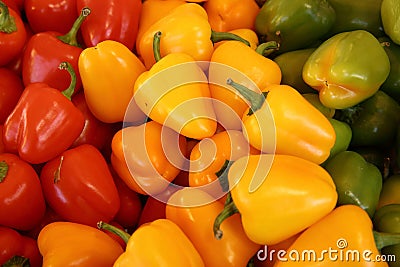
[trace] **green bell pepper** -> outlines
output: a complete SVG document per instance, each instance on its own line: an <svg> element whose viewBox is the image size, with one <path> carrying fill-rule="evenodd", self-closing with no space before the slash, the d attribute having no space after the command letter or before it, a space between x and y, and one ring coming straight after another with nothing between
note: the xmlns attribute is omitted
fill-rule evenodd
<svg viewBox="0 0 400 267"><path fill-rule="evenodd" d="M395 174L390 176L384 180L378 204L377 209L379 209L384 206L391 204L399 204L400 206L400 176L399 174Z"/></svg>
<svg viewBox="0 0 400 267"><path fill-rule="evenodd" d="M379 37L384 35L383 27L381 19L380 9L382 0L364 0L360 1L338 0L327 0L336 12L336 19L329 33L329 36L332 36L338 33L357 30L365 30L373 34L374 36Z"/></svg>
<svg viewBox="0 0 400 267"><path fill-rule="evenodd" d="M373 223L374 227L377 231L382 232L396 234L400 234L400 204L390 204L380 208L374 215L373 219ZM400 267L400 243L395 245L387 246L381 249L381 254L386 256L386 261L390 267Z"/></svg>
<svg viewBox="0 0 400 267"><path fill-rule="evenodd" d="M338 205L352 204L360 206L362 208L372 217L378 204L380 192L382 187L382 175L378 168L374 165L368 162L359 154L353 151L344 151L337 154L326 162L323 166L331 176L336 186L336 189L338 193Z"/></svg>
<svg viewBox="0 0 400 267"><path fill-rule="evenodd" d="M356 152L362 156L366 161L376 166L380 171L384 180L385 179L390 175L390 161L391 153L390 149L386 148L369 146L355 147L351 147L351 145L350 144L349 150Z"/></svg>
<svg viewBox="0 0 400 267"><path fill-rule="evenodd" d="M359 104L349 108L338 111L336 115L336 118L349 124L352 130L353 134L351 142L351 146L370 146L383 147L392 146L395 140L397 128L400 122L400 105L392 98L381 90L380 90L373 95L373 96Z"/></svg>
<svg viewBox="0 0 400 267"><path fill-rule="evenodd" d="M287 52L279 55L272 59L279 65L282 75L281 83L292 86L294 88L302 94L307 93L315 93L316 91L307 84L304 81L302 77L302 70L305 63L310 55L314 52L316 48L306 48L308 49L303 49L292 51Z"/></svg>
<svg viewBox="0 0 400 267"><path fill-rule="evenodd" d="M386 37L382 37L378 39L382 44L384 49L388 56L390 63L390 72L388 77L382 85L380 89L385 92L392 97L400 104L400 74L399 76L400 70L400 46L394 43L390 38Z"/></svg>
<svg viewBox="0 0 400 267"><path fill-rule="evenodd" d="M335 20L335 11L326 0L268 0L263 5L255 19L255 29L257 33L262 36L261 41L272 40L280 43L280 53L306 48L328 33Z"/></svg>
<svg viewBox="0 0 400 267"><path fill-rule="evenodd" d="M318 94L314 93L306 93L301 95L316 108L326 117L328 118L332 118L333 117L335 113L335 109L332 109L324 106L320 101Z"/></svg>
<svg viewBox="0 0 400 267"><path fill-rule="evenodd" d="M357 30L337 34L322 43L310 56L304 65L302 75L305 82L312 87L319 91L320 100L325 106L337 109L342 109L354 106L375 94L388 76L390 71L390 63L387 55L380 43L372 34L364 30Z"/></svg>
<svg viewBox="0 0 400 267"><path fill-rule="evenodd" d="M400 45L400 1L396 0L383 0L381 4L381 9L380 7L381 15L381 19L383 24L383 28L385 32L395 43Z"/></svg>
<svg viewBox="0 0 400 267"><path fill-rule="evenodd" d="M352 131L350 127L347 123L346 123L332 118L328 118L334 129L335 130L336 138L334 146L331 149L330 154L327 160L327 161L332 158L339 153L347 150L350 144L350 143L352 136Z"/></svg>

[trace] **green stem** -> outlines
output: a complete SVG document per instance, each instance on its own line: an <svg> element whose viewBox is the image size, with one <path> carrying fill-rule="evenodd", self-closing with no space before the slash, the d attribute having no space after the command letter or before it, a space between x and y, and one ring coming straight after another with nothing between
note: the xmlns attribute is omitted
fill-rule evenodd
<svg viewBox="0 0 400 267"><path fill-rule="evenodd" d="M260 109L263 105L265 101L267 93L257 93L253 91L242 85L235 82L230 78L227 80L227 84L231 86L239 92L250 104L250 109L248 114L246 115L250 115L254 112Z"/></svg>
<svg viewBox="0 0 400 267"><path fill-rule="evenodd" d="M0 183L3 182L7 175L9 167L7 163L5 161L1 161L0 164Z"/></svg>
<svg viewBox="0 0 400 267"><path fill-rule="evenodd" d="M221 41L225 41L232 40L239 41L245 44L250 47L250 43L245 39L235 34L227 32L220 32L212 31L211 36L210 38L213 43L214 44Z"/></svg>
<svg viewBox="0 0 400 267"><path fill-rule="evenodd" d="M400 244L400 234L392 233L385 233L381 232L373 231L374 238L376 245L377 249L380 251L382 248L393 245L397 245Z"/></svg>
<svg viewBox="0 0 400 267"><path fill-rule="evenodd" d="M102 221L101 221L97 223L97 228L102 230L106 230L112 233L117 235L118 236L126 243L128 243L130 236L129 234L122 230L114 226L109 224Z"/></svg>
<svg viewBox="0 0 400 267"><path fill-rule="evenodd" d="M229 193L228 192L227 200L225 203L224 209L221 211L214 221L213 230L215 238L219 240L222 238L223 234L222 230L220 228L221 225L224 220L237 213L239 213L239 211L236 206L232 199L229 195L231 194Z"/></svg>
<svg viewBox="0 0 400 267"><path fill-rule="evenodd" d="M76 82L77 78L74 70L72 66L69 62L63 62L59 64L59 69L68 71L71 77L71 81L69 87L63 91L61 93L70 100L74 92L76 86Z"/></svg>
<svg viewBox="0 0 400 267"><path fill-rule="evenodd" d="M279 49L279 43L278 43L275 41L271 41L262 43L260 45L259 44L255 50L257 53L265 57L269 56L270 54Z"/></svg>
<svg viewBox="0 0 400 267"><path fill-rule="evenodd" d="M153 52L155 61L158 62L161 58L160 45L160 41L162 33L159 31L154 34L153 43Z"/></svg>
<svg viewBox="0 0 400 267"><path fill-rule="evenodd" d="M31 267L29 258L24 257L20 256L13 256L12 258L7 261L7 262L2 265L2 267Z"/></svg>
<svg viewBox="0 0 400 267"><path fill-rule="evenodd" d="M226 160L221 168L216 174L216 176L217 176L223 191L224 192L228 192L229 190L228 171L230 167L233 163L233 161Z"/></svg>
<svg viewBox="0 0 400 267"><path fill-rule="evenodd" d="M79 16L74 23L72 27L68 33L62 36L58 36L57 38L66 44L68 44L72 46L80 47L77 41L77 39L76 37L80 27L81 27L81 25L85 19L91 12L91 10L87 7L86 7L82 9L80 14Z"/></svg>
<svg viewBox="0 0 400 267"><path fill-rule="evenodd" d="M17 29L14 17L13 17L9 14L9 10L7 5L1 1L0 2L0 32L7 33L12 33L17 31Z"/></svg>

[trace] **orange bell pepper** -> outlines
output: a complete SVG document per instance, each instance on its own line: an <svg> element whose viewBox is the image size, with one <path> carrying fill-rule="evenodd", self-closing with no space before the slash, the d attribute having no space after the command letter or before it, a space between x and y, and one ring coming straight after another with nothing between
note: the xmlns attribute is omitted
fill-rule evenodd
<svg viewBox="0 0 400 267"><path fill-rule="evenodd" d="M331 212L336 206L338 195L330 174L320 166L314 163L301 158L285 155L262 154L260 155L252 155L238 159L231 165L228 174L228 183L233 186L230 192L232 201L228 201L224 209L215 220L214 232L217 238L221 238L222 232L219 228L224 219L239 211L244 230L249 239L260 245L274 245L295 235L306 229Z"/></svg>
<svg viewBox="0 0 400 267"><path fill-rule="evenodd" d="M254 22L260 10L260 8L254 0L208 0L203 6L206 11L208 15L208 19L212 29L216 31L230 31L236 29L245 28L255 30L255 26Z"/></svg>
<svg viewBox="0 0 400 267"><path fill-rule="evenodd" d="M47 225L41 230L37 239L39 250L43 257L43 267L61 266L66 267L78 266L83 267L111 267L115 261L124 251L119 244L107 234L93 227L85 225L69 222L54 222Z"/></svg>
<svg viewBox="0 0 400 267"><path fill-rule="evenodd" d="M159 219L150 223L146 223L141 226L130 235L123 231L106 223L99 222L98 228L108 230L122 237L127 243L125 252L117 258L113 266L118 267L144 266L149 267L175 267L179 266L192 267L205 267L204 263L200 255L191 242L181 229L173 222L167 219Z"/></svg>
<svg viewBox="0 0 400 267"><path fill-rule="evenodd" d="M239 214L234 215L225 221L221 226L225 238L218 240L213 236L213 226L214 218L224 209L224 204L214 200L216 199L201 189L189 188L185 188L174 193L168 201L166 208L166 217L177 224L188 237L203 259L206 267L221 267L219 266L230 267L245 266L251 258L261 246L249 240L243 230Z"/></svg>
<svg viewBox="0 0 400 267"><path fill-rule="evenodd" d="M290 86L286 85L270 85L265 87L262 93L257 93L229 79L227 82L237 90L249 101L251 106L243 116L243 122L244 134L251 145L263 152L291 155L303 158L311 161L317 164L323 163L329 156L336 139L335 131L332 125L326 117L303 97L297 90Z"/></svg>
<svg viewBox="0 0 400 267"><path fill-rule="evenodd" d="M179 173L185 163L184 158L180 155L185 155L186 147L186 139L172 130L154 121L152 121L136 126L126 127L118 131L114 136L111 145L112 152L111 157L111 163L113 168L118 175L127 185L131 189L141 194L146 194L154 195L160 193L167 188L169 184Z"/></svg>
<svg viewBox="0 0 400 267"><path fill-rule="evenodd" d="M379 252L380 248L390 245L400 243L400 236L397 234L387 234L373 231L373 225L369 216L363 209L355 205L344 205L338 207L326 216L305 230L293 243L288 249L287 254L281 255L281 259L273 267L301 266L314 267L333 267L338 266L343 267L347 266L358 267L387 267L388 263L384 261Z"/></svg>
<svg viewBox="0 0 400 267"><path fill-rule="evenodd" d="M144 122L145 116L134 102L130 103L133 94L132 90L137 77L146 70L144 64L125 46L117 41L107 40L98 44L94 47L90 47L83 50L79 57L78 64L84 90L85 97L88 107L95 117L101 121L108 123L121 122L124 120L125 112L129 104L129 118L135 122Z"/></svg>

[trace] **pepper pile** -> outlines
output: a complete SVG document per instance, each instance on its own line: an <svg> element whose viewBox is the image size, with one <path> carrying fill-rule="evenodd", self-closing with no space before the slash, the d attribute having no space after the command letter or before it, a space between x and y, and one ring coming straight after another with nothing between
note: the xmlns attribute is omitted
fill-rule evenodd
<svg viewBox="0 0 400 267"><path fill-rule="evenodd" d="M314 266L400 266L400 2L396 0L345 1L341 0L122 0L97 1L92 0L0 0L0 266L105 266L259 267Z"/></svg>

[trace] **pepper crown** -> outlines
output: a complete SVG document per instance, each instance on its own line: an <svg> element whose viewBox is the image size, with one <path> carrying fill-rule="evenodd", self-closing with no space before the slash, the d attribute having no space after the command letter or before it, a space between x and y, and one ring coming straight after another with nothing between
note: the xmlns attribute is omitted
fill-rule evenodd
<svg viewBox="0 0 400 267"><path fill-rule="evenodd" d="M1 1L0 2L0 32L7 33L12 33L17 31L17 29L14 17L13 17L9 14L9 10L7 5Z"/></svg>

